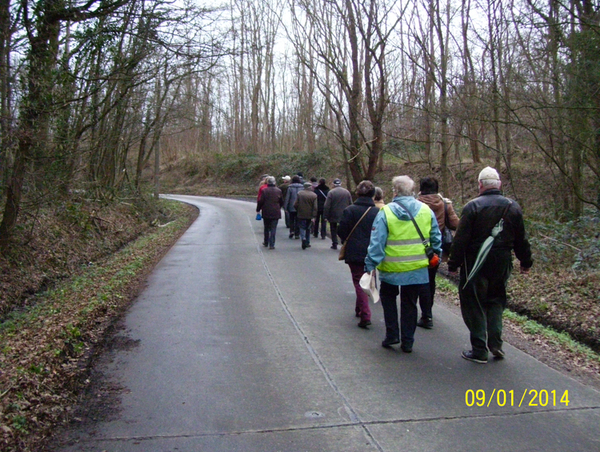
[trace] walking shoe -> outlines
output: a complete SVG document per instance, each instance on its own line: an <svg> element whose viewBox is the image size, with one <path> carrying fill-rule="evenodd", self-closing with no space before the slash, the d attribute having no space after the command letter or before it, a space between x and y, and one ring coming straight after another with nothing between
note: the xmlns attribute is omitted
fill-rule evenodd
<svg viewBox="0 0 600 452"><path fill-rule="evenodd" d="M371 321L367 320L362 320L358 323L358 327L365 329L368 329L368 326L371 325Z"/></svg>
<svg viewBox="0 0 600 452"><path fill-rule="evenodd" d="M322 236L321 239L324 240L327 238L324 236Z"/></svg>
<svg viewBox="0 0 600 452"><path fill-rule="evenodd" d="M390 348L391 346L392 345L397 344L401 341L397 338L390 338L386 337L382 342L382 347L386 348Z"/></svg>
<svg viewBox="0 0 600 452"><path fill-rule="evenodd" d="M401 350L406 353L411 353L412 351L412 345L402 344L401 346Z"/></svg>
<svg viewBox="0 0 600 452"><path fill-rule="evenodd" d="M470 351L463 351L461 356L466 360L482 364L486 364L487 362L487 357L477 357L472 350Z"/></svg>
<svg viewBox="0 0 600 452"><path fill-rule="evenodd" d="M337 250L337 244L332 244L331 247L331 249L336 250Z"/></svg>
<svg viewBox="0 0 600 452"><path fill-rule="evenodd" d="M269 250L273 250L276 248L273 246L269 246Z"/></svg>
<svg viewBox="0 0 600 452"><path fill-rule="evenodd" d="M293 239L294 235L295 234L291 233L289 235L289 239Z"/></svg>
<svg viewBox="0 0 600 452"><path fill-rule="evenodd" d="M269 246L267 245L269 244L265 242L264 241L262 245L265 247Z"/></svg>
<svg viewBox="0 0 600 452"><path fill-rule="evenodd" d="M490 352L493 354L495 359L504 359L505 355L504 351L502 349L498 348L490 348Z"/></svg>
<svg viewBox="0 0 600 452"><path fill-rule="evenodd" d="M295 236L295 239L300 239L300 236Z"/></svg>
<svg viewBox="0 0 600 452"><path fill-rule="evenodd" d="M303 250L307 248L306 240L305 242L303 239L302 244L302 248Z"/></svg>
<svg viewBox="0 0 600 452"><path fill-rule="evenodd" d="M423 317L421 317L416 326L427 329L432 329L433 327L433 323L431 318Z"/></svg>

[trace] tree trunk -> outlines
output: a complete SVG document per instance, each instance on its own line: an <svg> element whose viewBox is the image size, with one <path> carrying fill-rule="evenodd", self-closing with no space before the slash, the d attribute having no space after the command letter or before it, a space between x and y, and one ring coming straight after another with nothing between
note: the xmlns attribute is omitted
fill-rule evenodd
<svg viewBox="0 0 600 452"><path fill-rule="evenodd" d="M3 218L0 224L0 251L5 250L8 245L11 234L16 224L19 213L27 165L34 156L42 157L42 149L47 142L47 129L51 105L50 96L52 84L52 77L56 63L58 49L56 45L60 28L59 21L42 20L37 23L38 29L30 42L29 67L26 78L27 84L27 90L24 96L23 105L20 117L20 130L18 147L14 165L9 180Z"/></svg>

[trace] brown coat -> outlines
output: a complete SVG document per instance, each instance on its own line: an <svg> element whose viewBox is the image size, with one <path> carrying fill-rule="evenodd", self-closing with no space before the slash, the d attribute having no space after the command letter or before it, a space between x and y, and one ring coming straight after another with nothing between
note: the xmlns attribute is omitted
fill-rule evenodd
<svg viewBox="0 0 600 452"><path fill-rule="evenodd" d="M449 229L454 230L458 227L459 219L453 208L451 200L444 198L439 194L427 194L425 195L419 194L417 198L420 201L428 205L435 214L441 232L443 232L445 227L449 227ZM448 215L448 224L445 224L444 200L446 202Z"/></svg>
<svg viewBox="0 0 600 452"><path fill-rule="evenodd" d="M297 212L297 218L306 220L316 218L318 212L318 208L317 195L313 192L312 188L305 188L299 192L294 206Z"/></svg>

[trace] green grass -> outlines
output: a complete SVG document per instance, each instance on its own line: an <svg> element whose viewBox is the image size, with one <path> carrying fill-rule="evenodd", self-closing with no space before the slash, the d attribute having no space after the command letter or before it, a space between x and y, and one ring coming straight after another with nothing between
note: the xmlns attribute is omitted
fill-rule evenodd
<svg viewBox="0 0 600 452"><path fill-rule="evenodd" d="M547 327L527 318L527 317L516 313L507 309L504 313L504 317L520 327L525 334L532 335L538 335L542 337L547 341L565 348L572 352L584 355L588 359L600 363L600 355L587 346L576 341L567 333L557 331L549 327Z"/></svg>
<svg viewBox="0 0 600 452"><path fill-rule="evenodd" d="M148 272L187 226L191 218L188 205L173 201L165 202L175 219L163 227L151 229L145 234L102 262L84 266L75 277L60 282L58 286L36 297L35 302L27 307L13 312L0 326L0 343L3 354L0 359L0 450L39 450L40 443L60 420L65 407L76 399L74 392L90 358L89 353L101 339L111 322L120 316L134 294L143 275ZM29 404L32 400L43 400L45 403Z"/></svg>
<svg viewBox="0 0 600 452"><path fill-rule="evenodd" d="M520 328L523 333L532 336L536 335L541 337L546 341L564 348L571 352L583 355L589 360L600 363L600 355L589 347L575 340L568 333L560 332L548 327L526 317L507 309L504 312L504 318L516 325ZM448 295L458 297L458 288L456 284L448 279L440 276L436 281L436 288Z"/></svg>

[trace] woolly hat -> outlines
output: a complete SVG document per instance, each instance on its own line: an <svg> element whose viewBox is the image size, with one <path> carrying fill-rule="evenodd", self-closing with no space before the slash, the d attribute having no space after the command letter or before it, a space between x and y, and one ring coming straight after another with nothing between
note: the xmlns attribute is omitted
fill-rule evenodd
<svg viewBox="0 0 600 452"><path fill-rule="evenodd" d="M479 174L478 179L479 181L484 180L500 180L500 177L497 171L493 168L488 166L489 167L484 168Z"/></svg>
<svg viewBox="0 0 600 452"><path fill-rule="evenodd" d="M341 180L337 178L333 180L333 185L338 186L342 185L341 184Z"/></svg>
<svg viewBox="0 0 600 452"><path fill-rule="evenodd" d="M304 182L304 188L310 188L312 187L312 183L310 182Z"/></svg>
<svg viewBox="0 0 600 452"><path fill-rule="evenodd" d="M290 181L291 179L292 178L288 175L285 176L284 177L283 175L282 180L286 181Z"/></svg>

